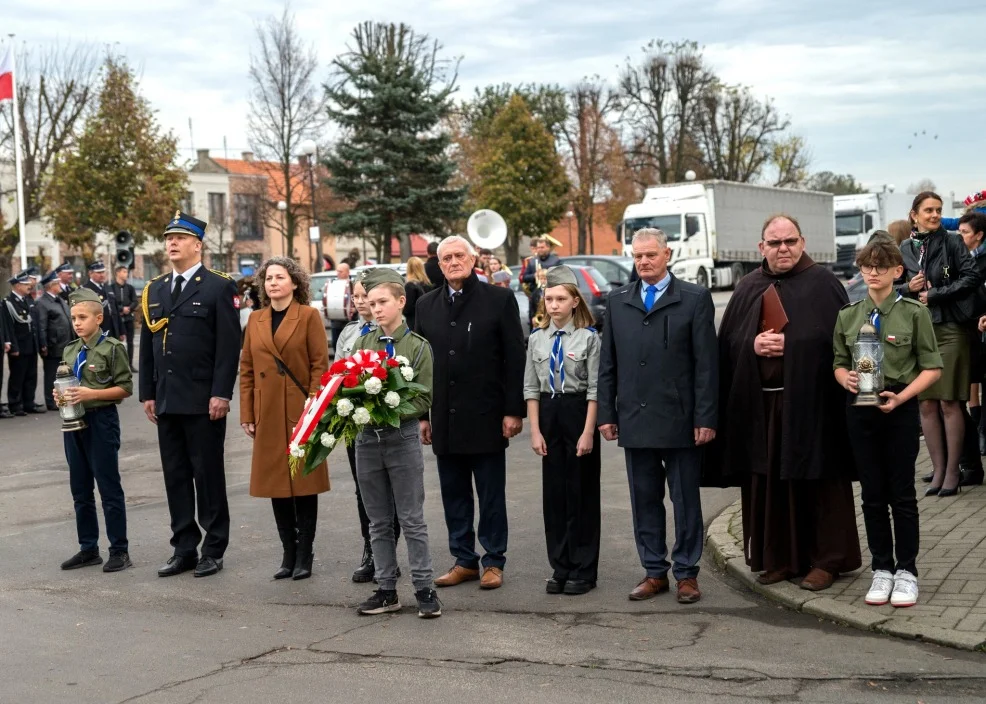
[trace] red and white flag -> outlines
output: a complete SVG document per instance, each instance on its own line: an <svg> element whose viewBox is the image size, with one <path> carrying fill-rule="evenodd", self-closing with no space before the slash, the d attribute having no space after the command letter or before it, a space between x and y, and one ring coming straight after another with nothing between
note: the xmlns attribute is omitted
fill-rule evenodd
<svg viewBox="0 0 986 704"><path fill-rule="evenodd" d="M0 101L13 99L13 46L8 46L6 53L0 63Z"/></svg>

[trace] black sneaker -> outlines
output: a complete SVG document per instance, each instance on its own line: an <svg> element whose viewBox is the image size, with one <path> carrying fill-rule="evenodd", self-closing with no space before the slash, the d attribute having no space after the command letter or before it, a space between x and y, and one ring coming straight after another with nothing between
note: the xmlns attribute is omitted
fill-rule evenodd
<svg viewBox="0 0 986 704"><path fill-rule="evenodd" d="M379 589L374 592L372 596L358 606L357 613L361 615L372 615L398 611L402 608L398 598L396 590L387 590Z"/></svg>
<svg viewBox="0 0 986 704"><path fill-rule="evenodd" d="M110 553L110 556L103 568L103 572L118 572L133 566L131 561L127 552L117 552L115 553Z"/></svg>
<svg viewBox="0 0 986 704"><path fill-rule="evenodd" d="M98 551L81 551L61 564L61 570L70 570L102 564L103 561Z"/></svg>
<svg viewBox="0 0 986 704"><path fill-rule="evenodd" d="M418 616L422 618L436 618L442 615L441 607L442 605L435 590L430 588L418 590L415 594L418 606Z"/></svg>

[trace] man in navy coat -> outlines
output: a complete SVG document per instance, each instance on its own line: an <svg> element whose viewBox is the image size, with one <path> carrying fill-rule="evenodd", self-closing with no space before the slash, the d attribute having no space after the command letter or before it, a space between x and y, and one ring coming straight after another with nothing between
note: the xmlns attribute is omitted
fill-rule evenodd
<svg viewBox="0 0 986 704"><path fill-rule="evenodd" d="M148 419L157 426L166 490L171 518L173 555L157 573L164 578L194 569L196 577L210 576L221 570L229 536L229 514L225 484L224 457L226 422L239 362L240 332L236 285L228 275L205 268L201 260L206 223L178 211L165 230L165 249L174 270L147 283L141 301L144 323L141 330L139 392ZM203 530L205 534L199 560L199 545Z"/></svg>
<svg viewBox="0 0 986 704"><path fill-rule="evenodd" d="M694 603L701 597L697 582L704 535L699 489L701 476L701 446L713 440L717 423L718 389L718 359L713 300L708 289L678 280L667 271L671 253L664 232L649 227L635 233L632 244L635 264L640 279L615 291L608 298L598 380L598 423L601 434L608 440L617 439L625 451L636 542L645 577L629 595L630 600L645 600L669 589L665 510L664 503L666 481L674 508L675 544L671 553L679 603Z"/></svg>

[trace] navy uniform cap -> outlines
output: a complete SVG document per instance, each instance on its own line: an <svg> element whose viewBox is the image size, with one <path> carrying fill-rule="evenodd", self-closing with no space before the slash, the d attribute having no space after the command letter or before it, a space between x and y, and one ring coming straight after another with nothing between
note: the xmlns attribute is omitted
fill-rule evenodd
<svg viewBox="0 0 986 704"><path fill-rule="evenodd" d="M87 265L87 270L91 272L98 272L105 271L106 269L104 262L101 260L95 260Z"/></svg>
<svg viewBox="0 0 986 704"><path fill-rule="evenodd" d="M72 272L74 273L74 270L70 262L64 262L55 269L55 273Z"/></svg>
<svg viewBox="0 0 986 704"><path fill-rule="evenodd" d="M570 284L568 285L579 286L574 272L569 266L560 265L548 269L546 275L547 279L546 284L548 288L561 285Z"/></svg>
<svg viewBox="0 0 986 704"><path fill-rule="evenodd" d="M32 266L24 271L27 275L33 278L38 278L40 274L39 270L37 266Z"/></svg>
<svg viewBox="0 0 986 704"><path fill-rule="evenodd" d="M8 281L9 285L22 284L31 284L31 279L27 269L11 277Z"/></svg>
<svg viewBox="0 0 986 704"><path fill-rule="evenodd" d="M197 237L200 241L204 239L207 223L197 219L190 215L184 213L179 210L165 228L164 235L173 234L178 234L191 235Z"/></svg>
<svg viewBox="0 0 986 704"><path fill-rule="evenodd" d="M46 274L41 281L42 285L46 286L50 283L58 279L58 275L57 270L53 270Z"/></svg>

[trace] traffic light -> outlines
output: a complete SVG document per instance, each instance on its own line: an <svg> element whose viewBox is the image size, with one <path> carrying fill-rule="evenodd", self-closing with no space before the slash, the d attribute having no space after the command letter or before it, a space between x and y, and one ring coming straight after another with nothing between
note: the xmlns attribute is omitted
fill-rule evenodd
<svg viewBox="0 0 986 704"><path fill-rule="evenodd" d="M126 266L129 270L133 268L135 264L134 243L134 239L130 232L123 230L116 235L116 266Z"/></svg>

